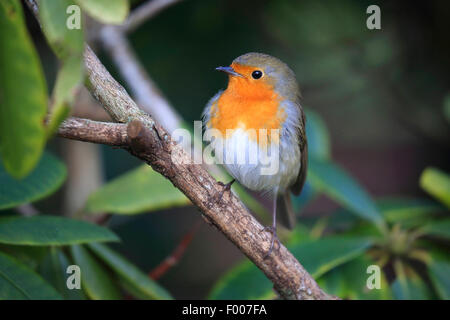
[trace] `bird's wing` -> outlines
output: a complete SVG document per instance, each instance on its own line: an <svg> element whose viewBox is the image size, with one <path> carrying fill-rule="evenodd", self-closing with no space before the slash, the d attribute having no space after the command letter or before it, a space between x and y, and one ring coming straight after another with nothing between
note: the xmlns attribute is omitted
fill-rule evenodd
<svg viewBox="0 0 450 320"><path fill-rule="evenodd" d="M213 116L212 111L212 107L217 101L220 97L223 92L223 90L221 90L215 94L208 102L202 114L203 129L207 129L208 124L212 116Z"/></svg>
<svg viewBox="0 0 450 320"><path fill-rule="evenodd" d="M300 157L301 166L296 182L292 185L291 190L295 195L299 195L302 189L305 182L306 178L308 159L308 149L306 137L306 119L305 114L302 107L299 106L301 117L301 121L303 125L299 129L299 145L301 154Z"/></svg>

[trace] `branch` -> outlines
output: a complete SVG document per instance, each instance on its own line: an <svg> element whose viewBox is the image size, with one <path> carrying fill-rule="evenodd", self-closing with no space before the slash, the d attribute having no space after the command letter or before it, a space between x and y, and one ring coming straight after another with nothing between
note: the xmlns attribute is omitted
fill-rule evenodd
<svg viewBox="0 0 450 320"><path fill-rule="evenodd" d="M127 144L127 129L125 124L112 123L108 122L99 122L87 119L73 118L69 118L60 125L58 132L58 136L65 138L82 141L121 147L125 147ZM95 137L92 137L93 133L95 133Z"/></svg>
<svg viewBox="0 0 450 320"><path fill-rule="evenodd" d="M121 85L116 82L87 45L84 54L84 60L89 90L116 122L127 123L125 140L125 125L75 119L70 119L62 124L57 133L69 138L98 143L104 143L125 148L133 155L146 162L155 170L167 178L190 199L192 203L198 207L206 221L217 228L245 254L273 282L275 290L285 299L329 299L333 298L322 291L314 280L291 253L282 244L265 259L265 255L270 246L271 234L267 231L263 233L263 227L248 211L242 203L234 194L226 192L223 197L218 196L225 189L200 165L192 164L189 155L173 141L165 129L153 120L151 116L140 110ZM37 16L34 0L26 1ZM84 124L81 130L80 121Z"/></svg>
<svg viewBox="0 0 450 320"><path fill-rule="evenodd" d="M153 169L162 174L167 178L191 200L201 211L206 221L217 228L228 238L251 260L259 267L274 284L275 288L281 296L287 299L328 299L332 298L322 291L313 279L289 251L282 245L264 260L265 254L269 248L271 236L269 232L262 232L263 226L251 215L240 201L232 194L226 192L221 200L218 196L224 187L218 183L199 165L191 164L189 155L173 141L164 129L159 125L153 122L153 127L146 126L148 119L134 120L127 124L113 124L72 118L62 123L58 135L77 140L81 135L77 132L80 123L86 123L87 127L83 131L82 137L83 141L119 146L127 150L135 156L151 165ZM106 141L107 137L104 132L109 132L110 138ZM178 161L172 162L175 157Z"/></svg>
<svg viewBox="0 0 450 320"><path fill-rule="evenodd" d="M191 229L188 233L185 234L177 246L170 255L163 260L159 265L149 272L149 277L154 280L158 280L162 276L172 267L178 263L184 254L187 248L193 239L198 230L200 226L200 219Z"/></svg>
<svg viewBox="0 0 450 320"><path fill-rule="evenodd" d="M106 53L110 56L117 67L120 74L127 84L130 89L133 96L141 108L148 113L153 115L158 122L167 130L171 132L181 126L182 120L162 94L138 60L123 32L121 27L107 25L101 28L99 35L99 39L104 48Z"/></svg>
<svg viewBox="0 0 450 320"><path fill-rule="evenodd" d="M133 31L146 21L157 14L161 11L170 6L183 0L151 0L140 6L131 13L127 20L122 27L124 31L128 33Z"/></svg>

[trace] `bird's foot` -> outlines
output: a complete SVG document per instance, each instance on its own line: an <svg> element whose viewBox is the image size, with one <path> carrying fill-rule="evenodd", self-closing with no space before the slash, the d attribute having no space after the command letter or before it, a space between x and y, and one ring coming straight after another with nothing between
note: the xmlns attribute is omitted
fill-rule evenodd
<svg viewBox="0 0 450 320"><path fill-rule="evenodd" d="M221 201L225 192L231 192L231 187L232 185L235 181L235 179L232 180L226 184L223 184L225 183L219 181L218 183L222 186L224 187L220 193L216 196L216 200L217 202Z"/></svg>
<svg viewBox="0 0 450 320"><path fill-rule="evenodd" d="M272 253L274 246L275 241L276 241L278 245L278 250L280 246L280 242L277 235L276 231L276 227L272 226L266 226L259 232L268 231L272 234L270 247L268 251L264 256L263 259L265 259Z"/></svg>

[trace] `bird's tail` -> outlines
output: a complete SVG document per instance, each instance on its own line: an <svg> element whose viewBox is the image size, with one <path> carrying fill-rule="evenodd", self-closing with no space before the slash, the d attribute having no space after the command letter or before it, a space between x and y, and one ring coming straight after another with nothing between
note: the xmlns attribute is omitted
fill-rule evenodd
<svg viewBox="0 0 450 320"><path fill-rule="evenodd" d="M277 196L277 215L280 222L286 227L291 230L295 227L296 221L296 217L295 212L292 205L290 193L289 191L284 192L284 193Z"/></svg>

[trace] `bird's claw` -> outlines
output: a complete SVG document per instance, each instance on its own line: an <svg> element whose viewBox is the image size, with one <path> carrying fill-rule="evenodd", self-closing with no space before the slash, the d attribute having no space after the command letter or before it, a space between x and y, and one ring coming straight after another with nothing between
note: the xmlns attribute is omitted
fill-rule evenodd
<svg viewBox="0 0 450 320"><path fill-rule="evenodd" d="M216 197L216 201L218 202L222 200L223 196L226 191L229 192L230 192L232 184L236 181L234 179L228 183L224 184L223 182L219 181L218 183L223 187L224 187Z"/></svg>
<svg viewBox="0 0 450 320"><path fill-rule="evenodd" d="M264 256L263 259L265 259L270 255L273 250L275 241L275 239L278 245L278 249L280 246L280 242L276 233L276 227L272 226L266 226L259 232L268 231L272 234L270 247L268 251Z"/></svg>

